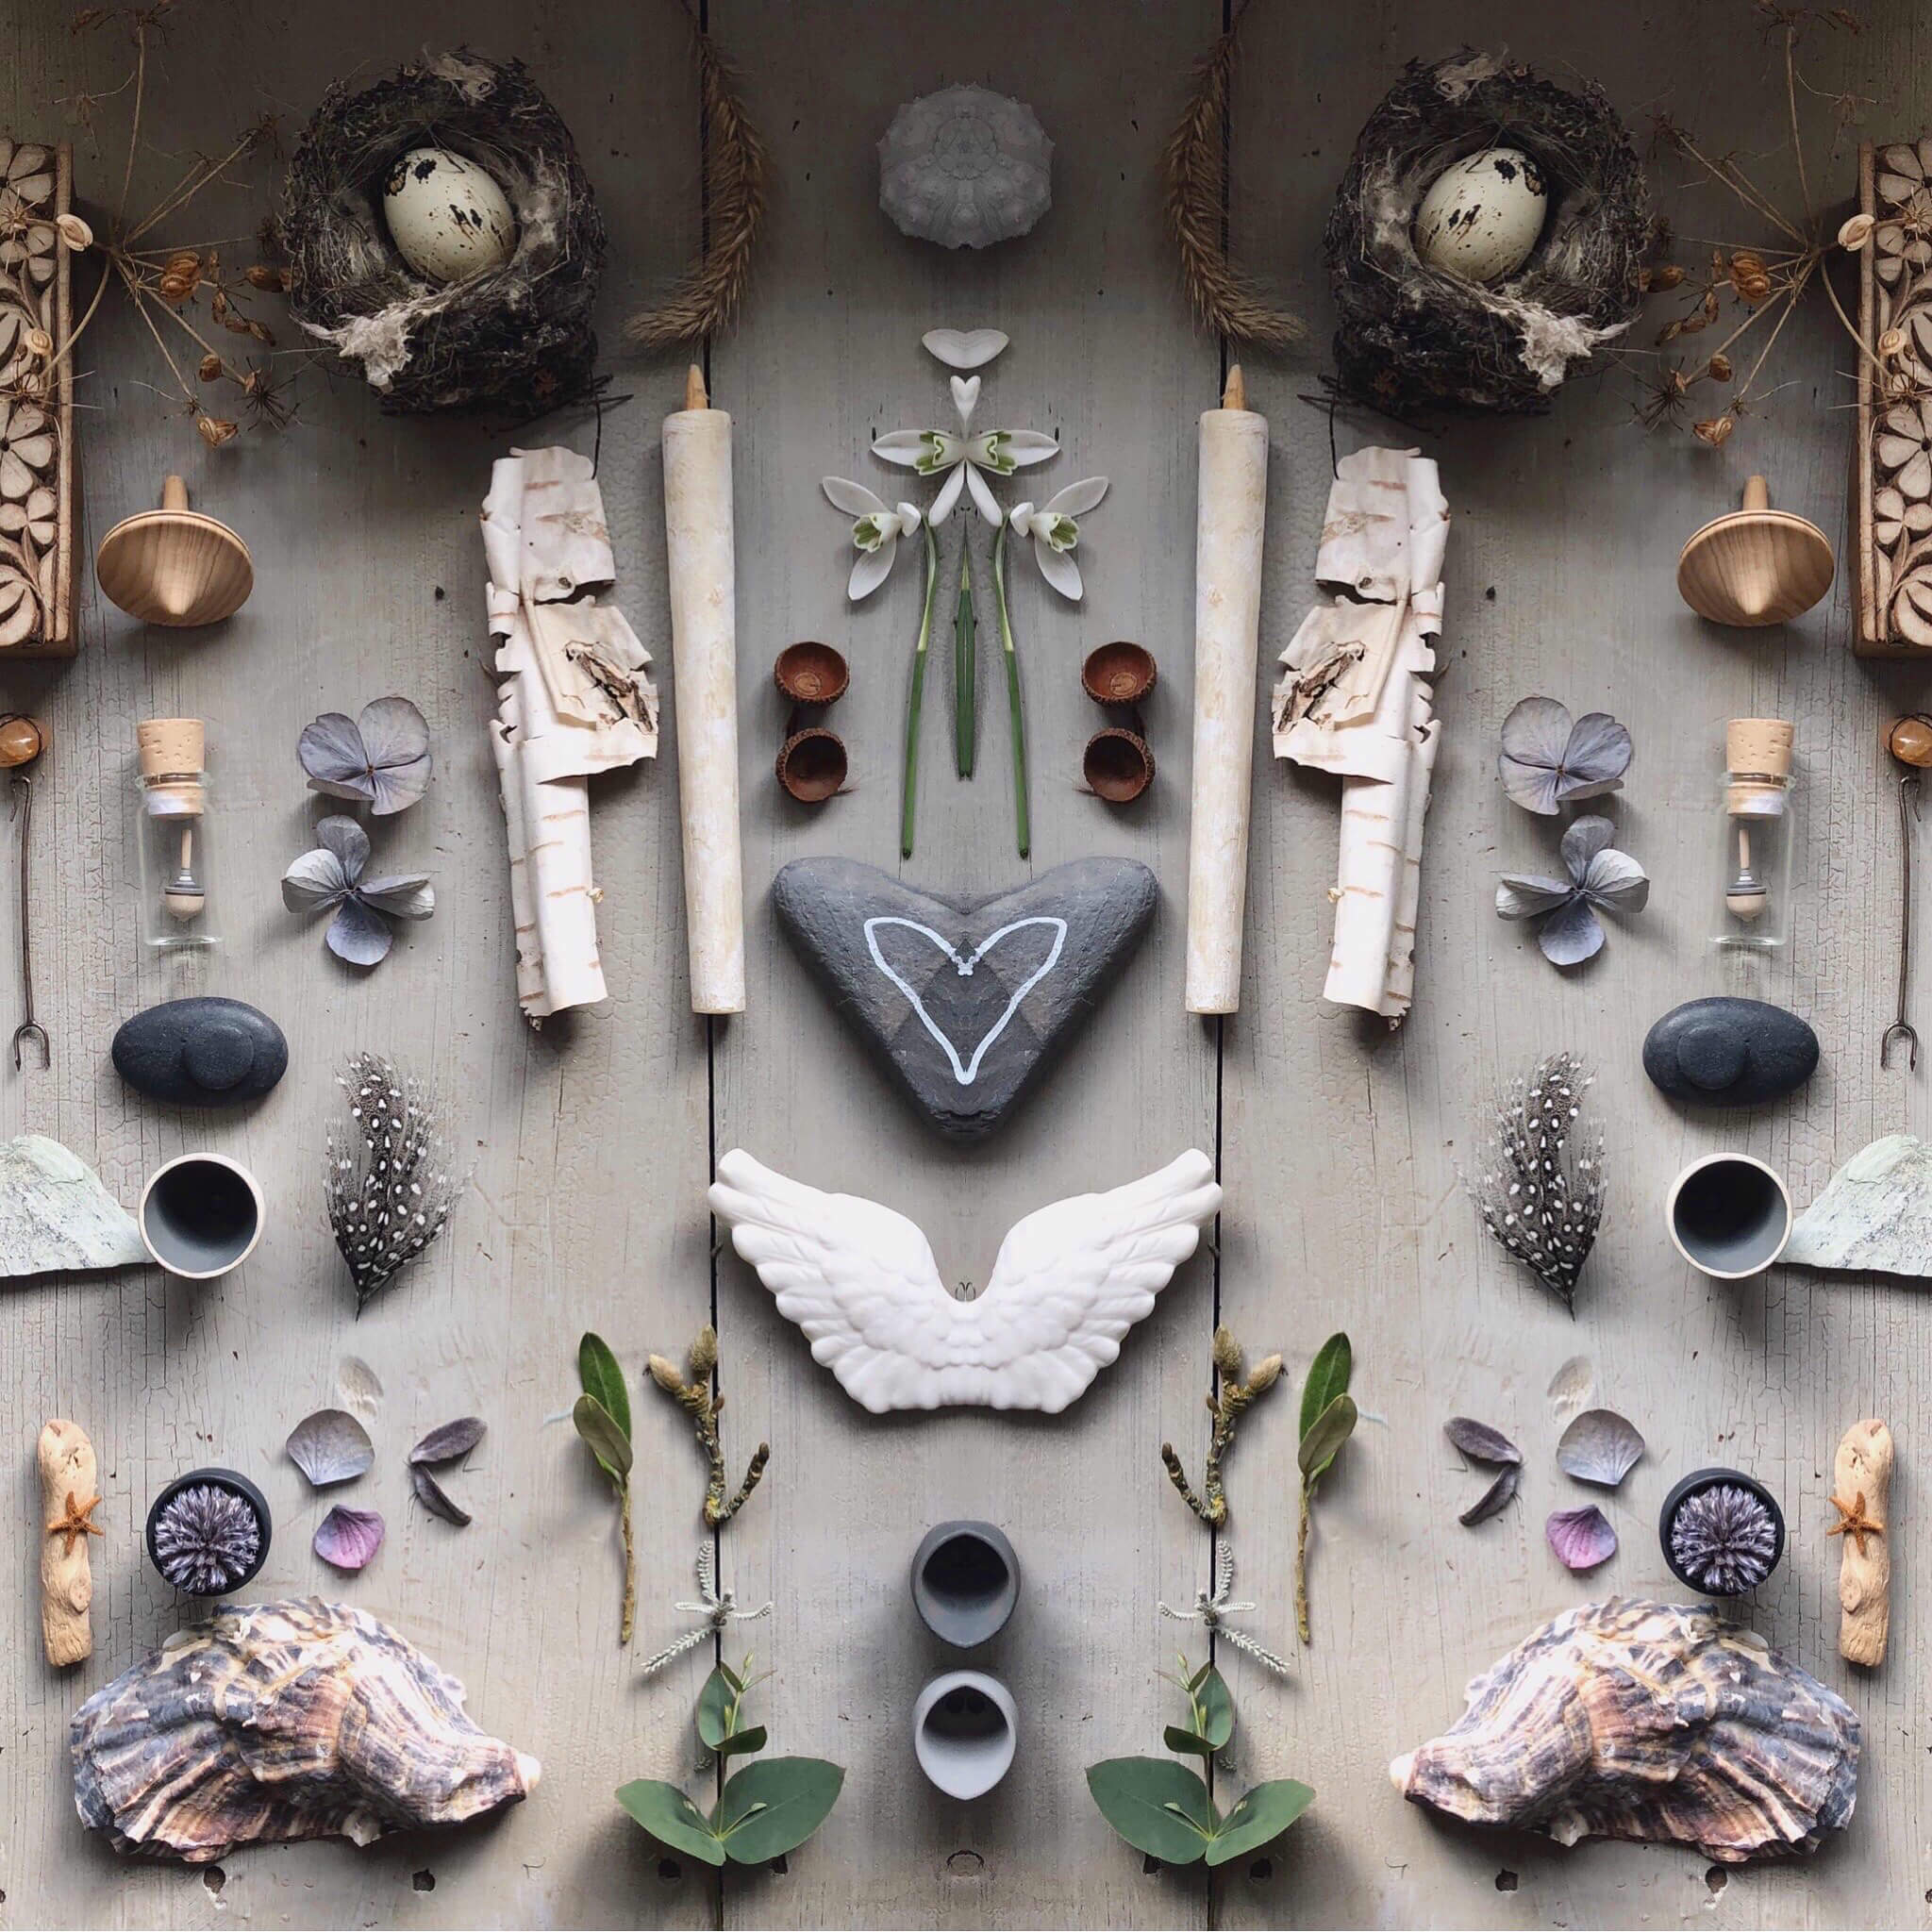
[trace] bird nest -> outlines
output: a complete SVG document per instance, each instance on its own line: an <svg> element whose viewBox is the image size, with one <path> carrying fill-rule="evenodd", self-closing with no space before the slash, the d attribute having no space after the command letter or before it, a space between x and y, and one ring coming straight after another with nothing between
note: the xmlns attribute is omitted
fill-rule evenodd
<svg viewBox="0 0 1932 1932"><path fill-rule="evenodd" d="M1339 321L1334 352L1341 389L1395 417L1438 408L1520 412L1542 409L1574 366L1620 337L1638 314L1652 228L1643 173L1622 123L1598 87L1570 92L1499 57L1464 51L1445 61L1411 63L1364 125L1328 220L1324 242ZM1473 283L1423 263L1411 235L1420 200L1444 169L1469 155L1498 145L1519 148L1540 164L1551 200L1539 242L1524 267L1494 286Z"/></svg>
<svg viewBox="0 0 1932 1932"><path fill-rule="evenodd" d="M274 228L287 259L289 306L303 328L360 368L389 411L412 412L491 406L526 416L542 413L589 388L598 345L590 322L606 248L606 230L569 130L521 63L492 61L462 50L428 58L358 93L340 82L327 92L291 157ZM430 144L468 158L486 170L504 191L519 224L516 251L504 266L445 286L426 280L408 266L391 240L382 204L385 179L399 155Z"/></svg>

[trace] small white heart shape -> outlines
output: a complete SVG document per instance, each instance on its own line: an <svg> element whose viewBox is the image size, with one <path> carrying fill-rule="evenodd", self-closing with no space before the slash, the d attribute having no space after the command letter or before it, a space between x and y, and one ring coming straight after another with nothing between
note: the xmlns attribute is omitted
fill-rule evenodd
<svg viewBox="0 0 1932 1932"><path fill-rule="evenodd" d="M922 338L924 345L937 359L956 370L969 371L981 367L994 359L1008 344L1009 339L1004 332L991 327L968 331L934 328Z"/></svg>
<svg viewBox="0 0 1932 1932"><path fill-rule="evenodd" d="M952 393L962 427L968 427L981 390L980 376L962 377L955 375L950 381Z"/></svg>

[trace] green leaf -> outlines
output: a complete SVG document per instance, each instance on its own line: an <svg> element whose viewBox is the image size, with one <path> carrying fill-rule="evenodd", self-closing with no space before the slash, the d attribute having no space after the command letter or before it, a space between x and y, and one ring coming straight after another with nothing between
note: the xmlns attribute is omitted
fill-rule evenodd
<svg viewBox="0 0 1932 1932"><path fill-rule="evenodd" d="M696 1727L701 1741L709 1750L717 1753L738 1727L738 1701L741 1691L721 1668L714 1668L702 1689L696 1710Z"/></svg>
<svg viewBox="0 0 1932 1932"><path fill-rule="evenodd" d="M1338 1395L1321 1413L1303 1438L1298 1454L1298 1465L1307 1485L1311 1486L1327 1471L1340 1448L1354 1431L1357 1419L1357 1408L1352 1397L1343 1392Z"/></svg>
<svg viewBox="0 0 1932 1932"><path fill-rule="evenodd" d="M1312 1426L1337 1396L1348 1391L1352 1374L1352 1350L1346 1333L1338 1332L1325 1341L1312 1361L1304 1385L1300 1420L1300 1435L1305 1440Z"/></svg>
<svg viewBox="0 0 1932 1932"><path fill-rule="evenodd" d="M1206 1739L1178 1725L1170 1724L1164 1727L1163 1740L1169 1751L1211 1758L1216 1747Z"/></svg>
<svg viewBox="0 0 1932 1932"><path fill-rule="evenodd" d="M1133 1848L1173 1866L1199 1861L1215 1834L1217 1824L1204 1781L1183 1766L1169 1759L1137 1757L1107 1760L1088 1768L1087 1778L1093 1799L1108 1824Z"/></svg>
<svg viewBox="0 0 1932 1932"><path fill-rule="evenodd" d="M633 1458L630 1441L596 1397L587 1393L579 1396L573 1409L573 1421L579 1434L590 1447L599 1465L621 1489L627 1483Z"/></svg>
<svg viewBox="0 0 1932 1932"><path fill-rule="evenodd" d="M791 1852L809 1838L829 1814L839 1797L845 1774L843 1768L824 1760L807 1757L773 1757L741 1767L725 1783L718 1805L719 1838L732 1861L745 1865L763 1863Z"/></svg>
<svg viewBox="0 0 1932 1932"><path fill-rule="evenodd" d="M582 1391L599 1403L627 1443L633 1427L625 1380L613 1352L598 1335L587 1331L579 1342L578 1366Z"/></svg>
<svg viewBox="0 0 1932 1932"><path fill-rule="evenodd" d="M1210 1668L1197 1680L1192 1693L1199 1713L1200 1732L1213 1750L1219 1751L1228 1743L1232 1736L1235 1719L1231 1694L1218 1671Z"/></svg>
<svg viewBox="0 0 1932 1932"><path fill-rule="evenodd" d="M1311 1788L1292 1779L1266 1781L1246 1792L1229 1813L1205 1853L1210 1868L1262 1848L1292 1824L1309 1806L1315 1795Z"/></svg>
<svg viewBox="0 0 1932 1932"><path fill-rule="evenodd" d="M619 1788L615 1794L618 1803L645 1830L670 1849L683 1852L715 1867L724 1864L725 1847L684 1791L664 1780L640 1779Z"/></svg>

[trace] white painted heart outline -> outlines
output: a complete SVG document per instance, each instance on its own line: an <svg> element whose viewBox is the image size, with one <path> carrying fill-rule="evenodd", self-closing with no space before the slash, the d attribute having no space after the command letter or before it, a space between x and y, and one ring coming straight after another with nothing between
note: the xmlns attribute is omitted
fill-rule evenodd
<svg viewBox="0 0 1932 1932"><path fill-rule="evenodd" d="M974 1085L985 1056L1006 1029L1026 995L1052 971L1063 951L1069 924L1063 917L1038 915L1016 920L995 930L965 958L943 935L917 921L898 916L875 916L865 920L863 929L870 955L881 973L904 994L926 1031L946 1055L958 1086ZM963 1064L954 1044L929 1015L915 989L884 958L875 935L880 926L901 926L924 936L946 955L961 976L970 977L974 968L1002 939L1029 926L1054 927L1056 937L1045 959L1014 991L1002 1015L974 1049L970 1061Z"/></svg>

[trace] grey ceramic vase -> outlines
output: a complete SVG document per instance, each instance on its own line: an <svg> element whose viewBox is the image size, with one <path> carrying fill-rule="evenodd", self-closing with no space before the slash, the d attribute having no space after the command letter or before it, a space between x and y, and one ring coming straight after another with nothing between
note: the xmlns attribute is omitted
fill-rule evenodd
<svg viewBox="0 0 1932 1932"><path fill-rule="evenodd" d="M968 1800L986 1794L1004 1778L1012 1764L1017 1743L1017 1711L1009 1690L997 1679L978 1672L958 1671L936 1677L924 1686L916 1704L913 1724L915 1755L923 1772L936 1788L954 1799Z"/></svg>
<svg viewBox="0 0 1932 1932"><path fill-rule="evenodd" d="M921 1618L936 1637L958 1649L972 1649L989 1641L1006 1625L1016 1606L1020 1584L1018 1557L1006 1535L984 1522L956 1521L935 1525L921 1541L911 1566L911 1594Z"/></svg>

